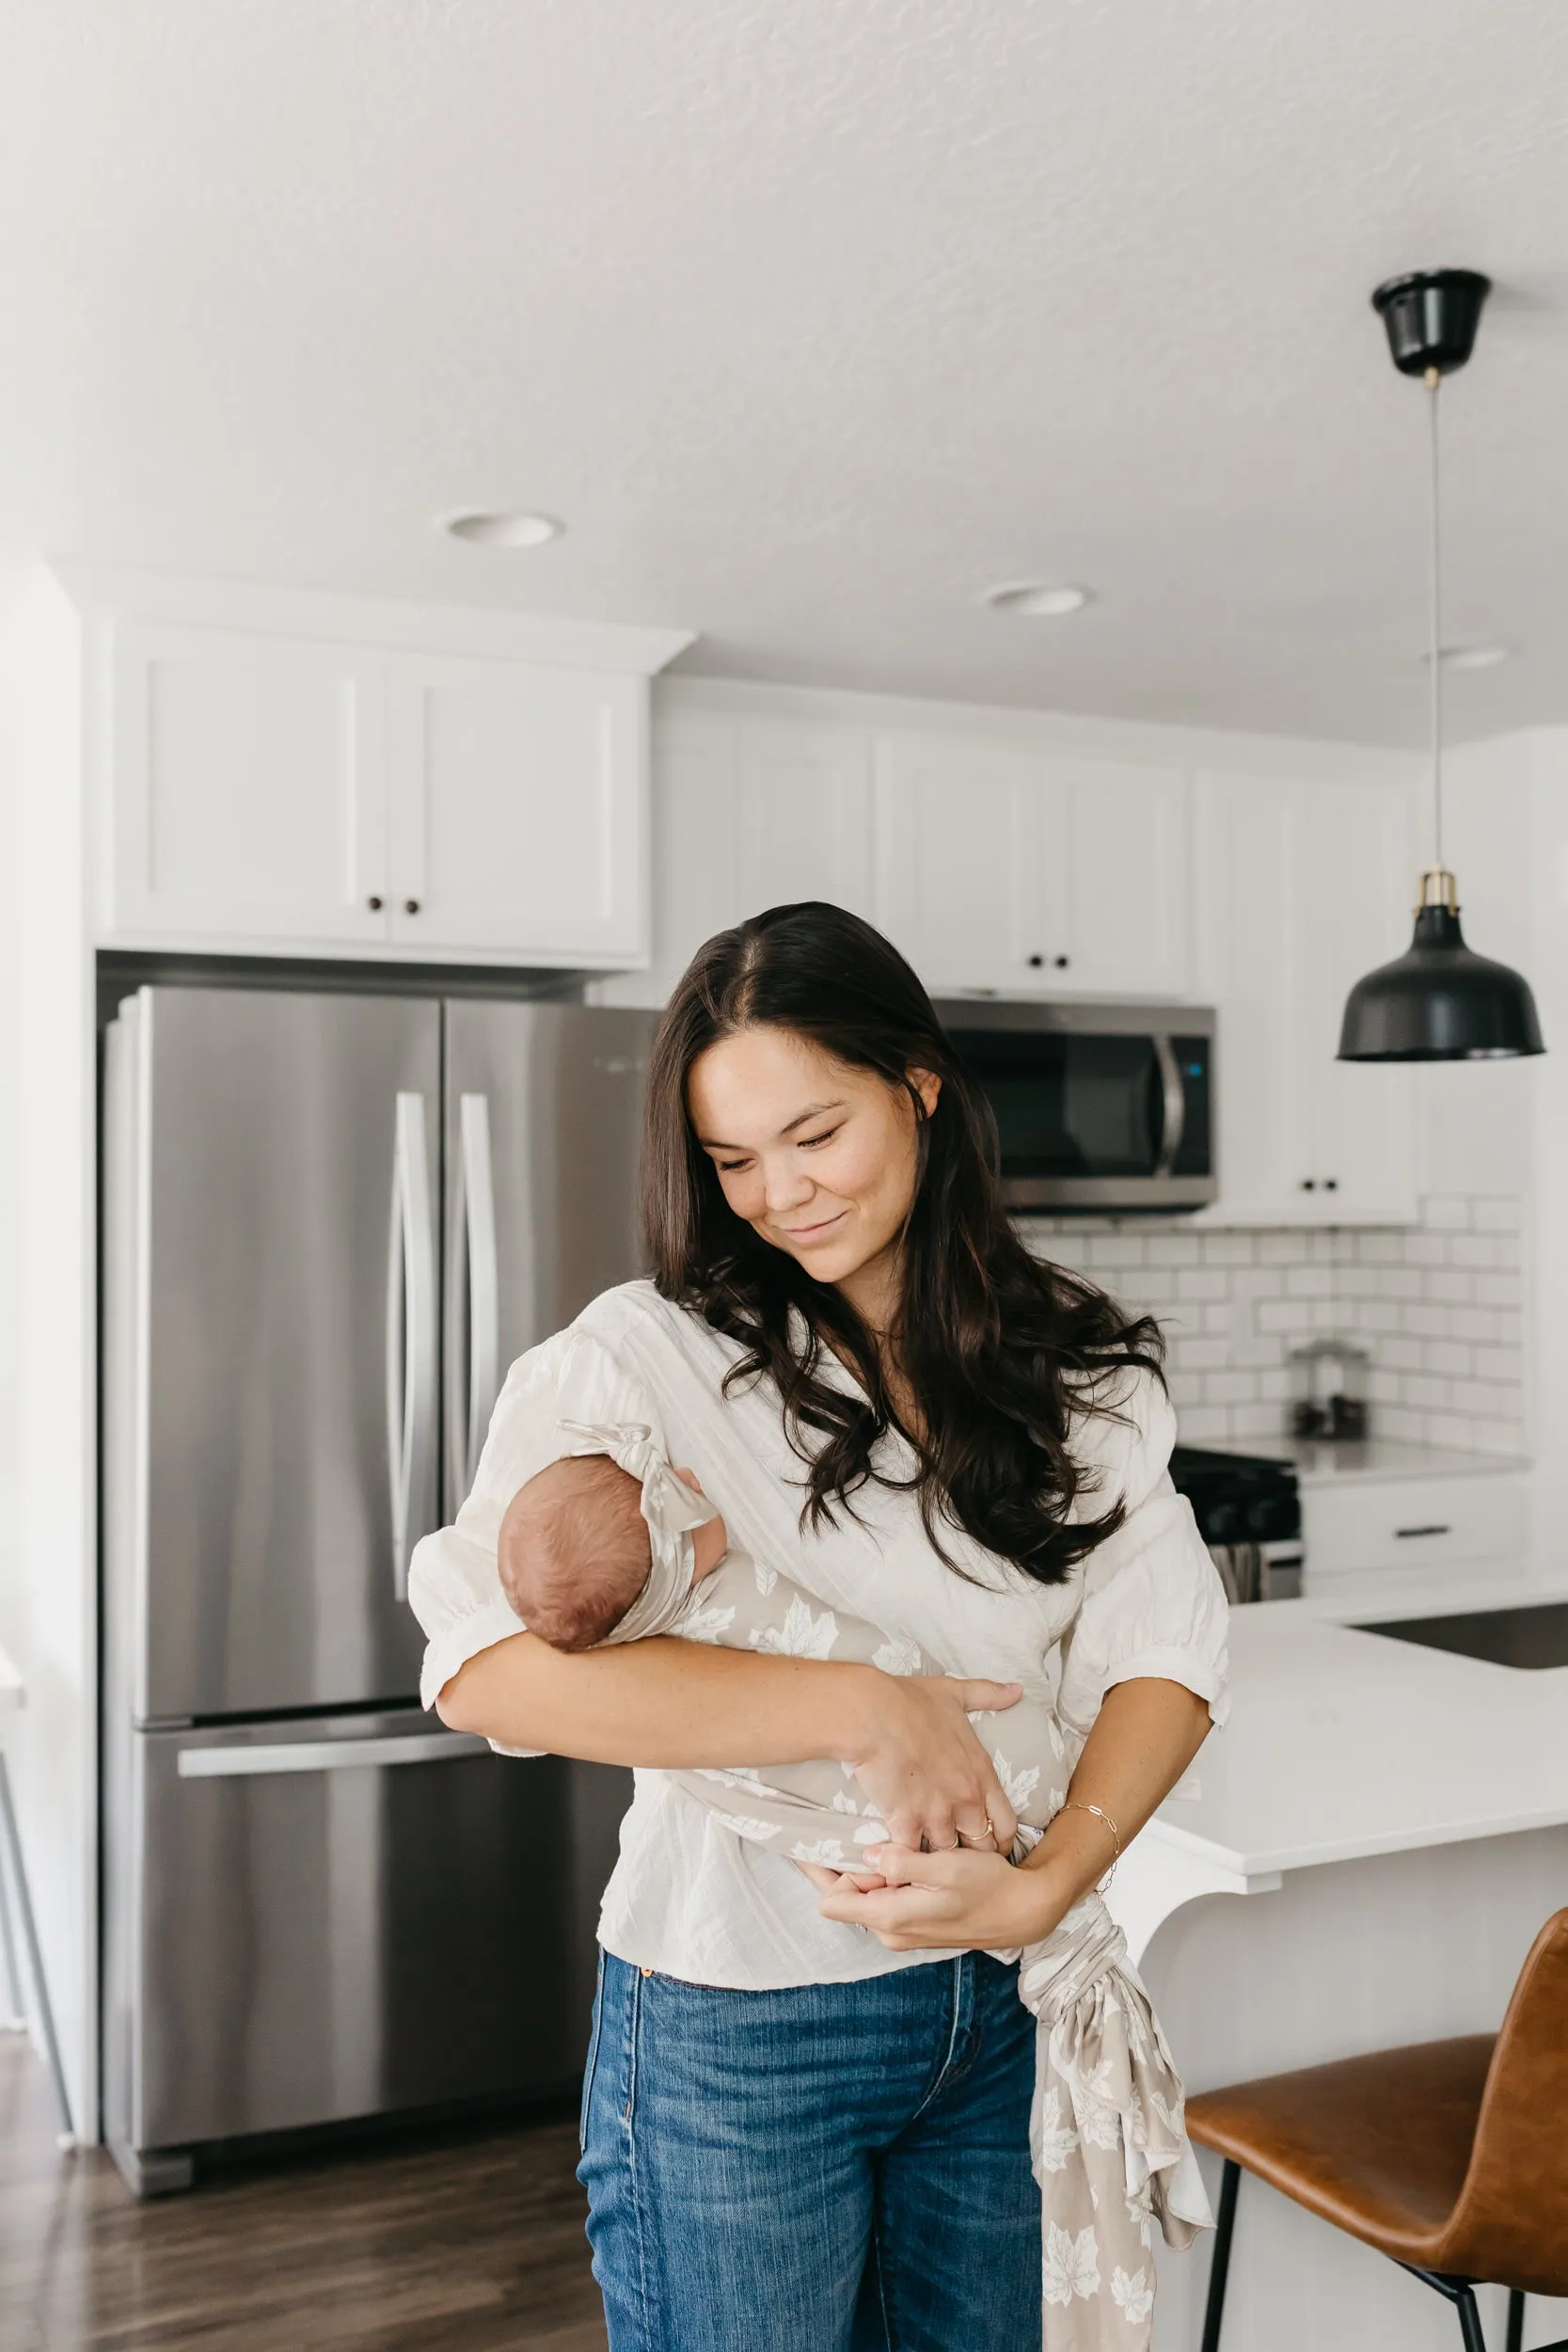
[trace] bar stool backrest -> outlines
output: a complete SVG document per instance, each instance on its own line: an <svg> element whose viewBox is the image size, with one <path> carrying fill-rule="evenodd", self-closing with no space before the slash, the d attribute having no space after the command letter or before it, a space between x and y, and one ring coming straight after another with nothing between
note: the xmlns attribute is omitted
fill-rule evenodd
<svg viewBox="0 0 1568 2352"><path fill-rule="evenodd" d="M1568 2295L1568 1908L1556 1913L1540 1931L1515 1986L1492 2058L1465 2181L1445 2233L1442 2266L1447 2273L1500 2282L1528 2292L1555 2296Z"/></svg>

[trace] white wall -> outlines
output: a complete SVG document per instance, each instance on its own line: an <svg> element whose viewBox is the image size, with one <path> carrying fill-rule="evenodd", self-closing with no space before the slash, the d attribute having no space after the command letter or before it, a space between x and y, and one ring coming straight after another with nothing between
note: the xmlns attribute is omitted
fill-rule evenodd
<svg viewBox="0 0 1568 2352"><path fill-rule="evenodd" d="M86 944L79 630L57 587L40 575L7 617L0 673L9 741L5 791L17 893L8 974L12 1122L3 1143L14 1216L11 1312L0 1395L8 1388L8 1575L0 1585L0 1637L23 1671L27 1706L7 1734L30 1883L79 2134L95 2135L97 2111L96 1882L95 1089L90 956Z"/></svg>
<svg viewBox="0 0 1568 2352"><path fill-rule="evenodd" d="M1527 868L1532 896L1528 973L1534 988L1548 1053L1533 1068L1535 1086L1535 1374L1539 1454L1536 1480L1536 1549L1543 1562L1560 1573L1568 1573L1568 728L1536 731L1521 741L1528 769L1529 828Z"/></svg>

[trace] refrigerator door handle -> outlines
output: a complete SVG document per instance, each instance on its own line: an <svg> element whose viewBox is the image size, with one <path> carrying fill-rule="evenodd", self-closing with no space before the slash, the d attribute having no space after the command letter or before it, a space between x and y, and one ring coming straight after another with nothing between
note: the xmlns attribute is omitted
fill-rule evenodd
<svg viewBox="0 0 1568 2352"><path fill-rule="evenodd" d="M387 1294L387 1404L394 1589L398 1600L406 1600L409 1554L431 1516L436 1452L437 1336L435 1244L424 1096L408 1090L397 1094Z"/></svg>
<svg viewBox="0 0 1568 2352"><path fill-rule="evenodd" d="M187 1747L177 1751L177 1775L182 1779L230 1778L453 1761L489 1753L488 1742L479 1735L442 1732L407 1735L270 1743L230 1748Z"/></svg>
<svg viewBox="0 0 1568 2352"><path fill-rule="evenodd" d="M499 1386L499 1285L489 1101L483 1092L466 1092L459 1097L458 1249L466 1263L467 1323L467 1366L460 1348L453 1345L450 1362L450 1448L455 1498L460 1501L470 1490Z"/></svg>

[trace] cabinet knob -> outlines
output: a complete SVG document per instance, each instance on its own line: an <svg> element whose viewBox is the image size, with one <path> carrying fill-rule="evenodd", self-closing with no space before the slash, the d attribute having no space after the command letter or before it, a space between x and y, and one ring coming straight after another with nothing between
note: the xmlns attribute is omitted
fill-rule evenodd
<svg viewBox="0 0 1568 2352"><path fill-rule="evenodd" d="M381 896L372 894L369 896L366 902L369 910L373 913L378 913L383 910L384 900Z"/></svg>
<svg viewBox="0 0 1568 2352"><path fill-rule="evenodd" d="M1300 1188L1309 1192L1316 1189L1316 1180L1309 1178L1306 1178L1300 1181Z"/></svg>
<svg viewBox="0 0 1568 2352"><path fill-rule="evenodd" d="M404 899L404 913L409 915L416 915L420 910L420 901L414 898Z"/></svg>
<svg viewBox="0 0 1568 2352"><path fill-rule="evenodd" d="M1067 954L1059 954L1054 959L1055 968L1064 969L1069 967L1070 960Z"/></svg>
<svg viewBox="0 0 1568 2352"><path fill-rule="evenodd" d="M1331 1191L1337 1190L1338 1186L1337 1179L1328 1179L1324 1181L1324 1189Z"/></svg>
<svg viewBox="0 0 1568 2352"><path fill-rule="evenodd" d="M1030 968L1037 969L1043 966L1045 959L1040 953L1033 953L1027 959L1027 962Z"/></svg>

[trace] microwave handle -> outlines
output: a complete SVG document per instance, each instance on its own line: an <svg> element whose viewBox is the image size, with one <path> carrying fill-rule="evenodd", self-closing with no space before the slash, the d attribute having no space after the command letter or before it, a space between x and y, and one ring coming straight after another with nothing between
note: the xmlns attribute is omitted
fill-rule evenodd
<svg viewBox="0 0 1568 2352"><path fill-rule="evenodd" d="M1154 1171L1157 1178L1170 1177L1182 1141L1186 1113L1186 1097L1180 1064L1170 1037L1159 1033L1152 1039L1161 1083L1162 1117L1161 1135Z"/></svg>

